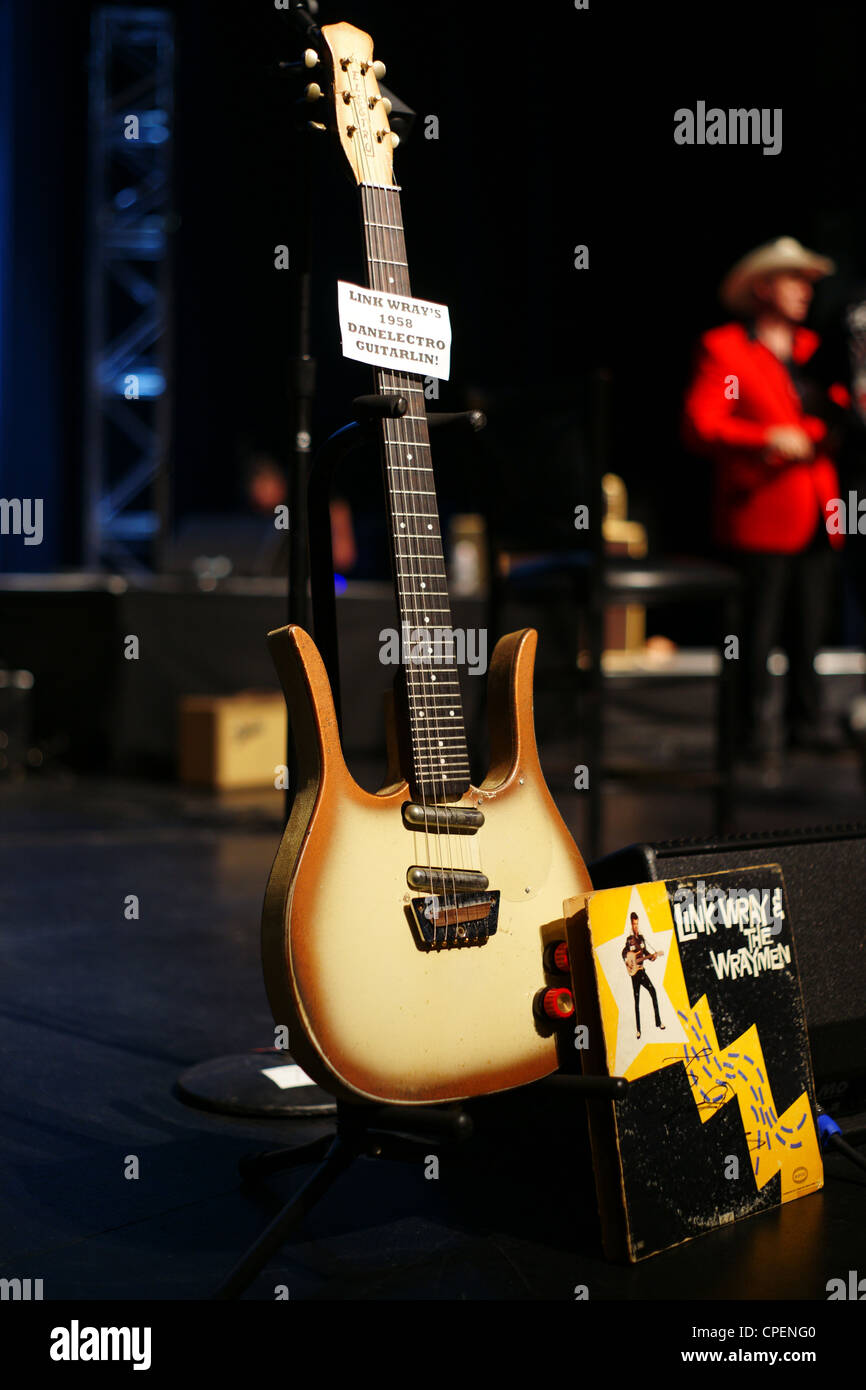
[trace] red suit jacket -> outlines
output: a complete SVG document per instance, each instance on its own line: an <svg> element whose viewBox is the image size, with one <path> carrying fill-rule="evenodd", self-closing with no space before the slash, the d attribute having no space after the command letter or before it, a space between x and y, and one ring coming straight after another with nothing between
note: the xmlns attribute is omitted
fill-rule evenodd
<svg viewBox="0 0 866 1390"><path fill-rule="evenodd" d="M711 458L715 465L715 536L718 544L735 549L776 553L796 553L809 546L818 525L825 525L827 500L840 496L835 463L819 448L828 430L823 420L805 413L785 365L741 323L730 323L707 332L699 341L694 373L684 401L684 433L688 447ZM774 425L796 425L803 429L817 447L810 461L768 460L764 455L766 430ZM819 344L817 335L804 328L796 329L793 358L798 365L809 361ZM841 544L842 537L829 537L834 544Z"/></svg>

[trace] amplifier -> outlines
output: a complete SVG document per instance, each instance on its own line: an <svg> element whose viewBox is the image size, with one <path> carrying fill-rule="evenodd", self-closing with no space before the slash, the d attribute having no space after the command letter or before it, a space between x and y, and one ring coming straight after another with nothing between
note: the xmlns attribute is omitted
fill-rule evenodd
<svg viewBox="0 0 866 1390"><path fill-rule="evenodd" d="M818 1099L833 1116L866 1110L866 845L866 822L853 824L732 836L726 838L633 844L588 866L595 889L778 862L784 875L806 1011Z"/></svg>

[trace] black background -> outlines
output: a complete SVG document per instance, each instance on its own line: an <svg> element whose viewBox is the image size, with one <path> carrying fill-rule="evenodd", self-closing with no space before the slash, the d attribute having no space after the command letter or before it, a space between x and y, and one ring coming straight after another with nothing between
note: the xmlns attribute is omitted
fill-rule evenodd
<svg viewBox="0 0 866 1390"><path fill-rule="evenodd" d="M322 2L318 22L348 21L368 30L388 67L387 84L420 115L411 141L397 153L412 278L417 293L450 304L454 329L453 368L439 405L459 405L479 390L509 398L583 402L586 372L603 364L615 374L615 467L629 483L633 515L647 523L655 547L700 554L709 547L707 469L686 459L677 436L681 395L695 335L723 317L714 298L721 275L741 253L769 237L790 234L838 261L840 274L819 288L812 321L832 337L846 297L865 274L866 223L862 173L862 25L857 4L624 5L595 0L582 12L567 1L531 6ZM176 234L174 239L176 349L175 514L229 510L241 501L240 461L251 447L288 459L287 381L297 275L274 270L273 246L299 247L302 216L292 111L304 80L271 78L269 63L298 56L302 45L271 1L182 0L177 6ZM79 557L88 4L5 2L14 11L14 200L6 275L14 293L4 329L4 489L11 496L22 471L41 470L66 496L54 559L72 563ZM339 359L334 280L360 274L358 214L345 164L330 136L322 136L316 161L314 351L320 363L315 437L344 420L349 397L368 387L369 373ZM539 482L531 431L491 478L443 445L437 459L444 510L484 507L495 489L499 508L533 528L557 527L573 508L574 478ZM766 157L759 147L681 147L672 140L676 109L706 105L783 108L783 151ZM375 506L375 463L344 484L357 507ZM589 246L590 270L573 268L575 245ZM423 116L439 117L439 140L425 140Z"/></svg>

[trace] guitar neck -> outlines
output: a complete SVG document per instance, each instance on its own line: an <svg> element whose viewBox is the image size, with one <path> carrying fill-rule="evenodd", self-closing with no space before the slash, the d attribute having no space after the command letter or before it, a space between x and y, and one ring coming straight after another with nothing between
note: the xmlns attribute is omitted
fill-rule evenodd
<svg viewBox="0 0 866 1390"><path fill-rule="evenodd" d="M401 661L404 672L412 791L418 801L458 800L469 786L469 764L454 639L422 381L421 377L385 365L375 368L377 393L403 395L409 404L405 416L382 421L382 451L394 578L401 633ZM398 188L361 184L361 201L369 287L386 296L411 297ZM387 322L402 317L397 305L383 312L383 356L398 351L399 324Z"/></svg>

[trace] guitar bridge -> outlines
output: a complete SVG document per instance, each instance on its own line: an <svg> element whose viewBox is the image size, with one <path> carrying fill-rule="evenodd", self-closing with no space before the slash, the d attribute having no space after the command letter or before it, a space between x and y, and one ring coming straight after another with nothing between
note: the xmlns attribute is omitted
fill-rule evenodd
<svg viewBox="0 0 866 1390"><path fill-rule="evenodd" d="M411 899L412 917L422 946L426 949L440 949L484 944L497 930L500 894L498 890L482 893L454 892Z"/></svg>

